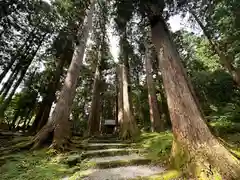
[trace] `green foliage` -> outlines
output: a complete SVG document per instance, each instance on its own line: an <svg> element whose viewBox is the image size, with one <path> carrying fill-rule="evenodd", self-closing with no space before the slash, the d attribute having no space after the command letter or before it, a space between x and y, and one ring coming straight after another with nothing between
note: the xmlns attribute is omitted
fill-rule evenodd
<svg viewBox="0 0 240 180"><path fill-rule="evenodd" d="M211 121L210 126L213 127L214 133L219 135L223 134L222 135L226 133L234 133L239 132L240 128L240 123L234 123L229 120L228 121L226 116L221 116L223 117L218 117L220 118L214 121Z"/></svg>
<svg viewBox="0 0 240 180"><path fill-rule="evenodd" d="M234 84L234 82L232 78L229 74L224 71L220 70L218 70L213 72L209 72L203 71L195 73L192 76L192 81L195 88L200 99L200 101L207 103L208 105L212 104L218 107L222 107L226 105L228 103L232 101L236 98L236 90L237 90Z"/></svg>
<svg viewBox="0 0 240 180"><path fill-rule="evenodd" d="M229 104L223 108L221 108L217 111L211 114L211 115L208 119L210 123L209 123L213 130L215 134L222 136L223 135L226 133L236 133L240 131L240 130L239 111L240 107L233 104Z"/></svg>
<svg viewBox="0 0 240 180"><path fill-rule="evenodd" d="M239 16L236 12L238 11L236 11L240 6L240 5L239 1L235 0L222 0L220 1L214 1L215 5L214 4L214 8L209 10L209 15L207 19L207 26L209 27L210 31L214 33L215 37L219 39L219 43L220 47L227 55L233 62L236 66L239 66L239 49L240 37L239 39L240 31L240 27L238 22L239 20Z"/></svg>
<svg viewBox="0 0 240 180"><path fill-rule="evenodd" d="M135 106L136 108L134 109L135 113L134 114L139 127L144 130L150 130L151 125L150 121L149 110L149 104L144 102L148 102L148 92L146 86L142 86L138 85L139 86L133 87L132 94L132 102Z"/></svg>
<svg viewBox="0 0 240 180"><path fill-rule="evenodd" d="M214 112L219 111L224 108L228 106L228 103L237 104L239 100L239 91L235 84L231 75L220 67L220 65L218 62L218 57L212 53L209 43L206 39L192 33L184 31L178 31L173 34L175 42L182 58L183 63L192 81L194 88L199 99L205 115L209 115ZM233 111L229 111L229 113L233 113L238 111ZM224 111L227 113L227 110ZM222 114L221 112L218 113Z"/></svg>
<svg viewBox="0 0 240 180"><path fill-rule="evenodd" d="M192 73L196 72L207 71L214 71L220 68L220 64L218 62L218 57L212 53L210 46L210 45L207 39L203 37L187 31L181 30L174 33L173 34L174 41L181 56L184 66L186 69L189 75L192 76Z"/></svg>

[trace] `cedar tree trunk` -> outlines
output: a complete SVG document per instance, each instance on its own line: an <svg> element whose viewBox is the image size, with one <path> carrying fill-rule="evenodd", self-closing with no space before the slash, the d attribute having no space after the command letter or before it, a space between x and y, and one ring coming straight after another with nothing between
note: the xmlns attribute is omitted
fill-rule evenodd
<svg viewBox="0 0 240 180"><path fill-rule="evenodd" d="M100 128L100 103L101 81L100 63L101 60L99 60L98 64L96 67L94 81L93 88L93 92L91 105L91 109L88 121L88 136L95 135L99 134Z"/></svg>
<svg viewBox="0 0 240 180"><path fill-rule="evenodd" d="M82 36L78 45L75 50L72 60L67 73L64 84L60 93L60 96L57 102L51 118L50 118L48 122L38 133L33 140L34 144L33 149L38 147L47 140L53 134L52 147L63 150L68 146L71 133L69 118L70 113L73 102L75 96L77 81L79 76L87 41L89 36L89 32L91 31L92 27L92 19L94 8L95 3L92 3L90 9L87 13L87 17L82 32Z"/></svg>
<svg viewBox="0 0 240 180"><path fill-rule="evenodd" d="M121 138L124 139L133 139L138 134L138 130L137 125L131 110L130 104L128 82L128 77L127 77L129 73L128 74L127 69L125 65L120 65L120 71L122 74L122 85L123 109L123 118L122 125L120 130Z"/></svg>
<svg viewBox="0 0 240 180"><path fill-rule="evenodd" d="M121 66L118 66L117 70L118 82L118 119L117 117L118 121L118 128L121 129L123 128L123 91L122 70Z"/></svg>
<svg viewBox="0 0 240 180"><path fill-rule="evenodd" d="M152 40L158 53L159 61L165 89L171 118L174 137L174 141L172 149L172 158L175 163L179 164L179 163L187 165L194 174L193 175L203 179L216 179L217 172L221 174L224 179L240 179L240 163L211 133L204 119L192 90L191 84L187 79L186 74L182 65L180 57L170 37L170 34L167 25L161 16L154 16L150 18L152 34Z"/></svg>
<svg viewBox="0 0 240 180"><path fill-rule="evenodd" d="M158 132L163 131L164 127L164 122L161 118L160 112L159 111L157 99L155 87L153 77L153 73L152 62L149 50L146 48L145 60L145 64L147 81L148 93L149 107L151 124L151 128L152 132Z"/></svg>

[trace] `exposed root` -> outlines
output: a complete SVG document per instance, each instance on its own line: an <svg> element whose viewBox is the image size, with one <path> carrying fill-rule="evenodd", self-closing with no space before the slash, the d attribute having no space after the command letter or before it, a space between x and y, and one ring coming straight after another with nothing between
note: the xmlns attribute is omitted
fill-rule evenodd
<svg viewBox="0 0 240 180"><path fill-rule="evenodd" d="M53 130L54 132L53 126L49 125L45 125L35 136L33 139L33 145L31 149L32 150L37 149L43 146L49 144L47 145L51 144L51 142L53 138Z"/></svg>
<svg viewBox="0 0 240 180"><path fill-rule="evenodd" d="M179 144L174 141L173 143L172 152L171 162L174 167L183 172L183 174L187 174L187 176L194 177L198 179L207 180L219 179L230 180L236 180L240 179L240 164L238 160L220 144L218 143L210 147L206 144L202 144L197 148L185 148Z"/></svg>
<svg viewBox="0 0 240 180"><path fill-rule="evenodd" d="M124 131L121 135L121 139L123 140L127 140L132 139L131 133L130 132L126 130L127 131Z"/></svg>
<svg viewBox="0 0 240 180"><path fill-rule="evenodd" d="M132 132L131 130L125 130L121 133L120 134L120 138L123 140L135 140L135 139L138 135L138 131L136 131L136 130Z"/></svg>
<svg viewBox="0 0 240 180"><path fill-rule="evenodd" d="M70 146L71 147L69 140L65 139L64 140L60 140L60 141L53 140L52 144L49 146L52 148L62 152L65 151L71 150Z"/></svg>
<svg viewBox="0 0 240 180"><path fill-rule="evenodd" d="M224 146L224 147L228 149L231 154L239 160L240 160L240 156L232 151L232 149L231 145L227 143L227 142L220 138L218 138L220 141Z"/></svg>
<svg viewBox="0 0 240 180"><path fill-rule="evenodd" d="M70 137L71 133L70 132L70 128L69 124L64 126L64 127L61 125L57 125L47 124L40 130L34 138L33 141L33 145L31 149L36 149L46 145L59 151L65 151L70 149Z"/></svg>
<svg viewBox="0 0 240 180"><path fill-rule="evenodd" d="M124 140L134 140L139 134L139 130L137 126L134 122L130 122L126 123L123 123L121 128L120 129L119 134L121 139Z"/></svg>

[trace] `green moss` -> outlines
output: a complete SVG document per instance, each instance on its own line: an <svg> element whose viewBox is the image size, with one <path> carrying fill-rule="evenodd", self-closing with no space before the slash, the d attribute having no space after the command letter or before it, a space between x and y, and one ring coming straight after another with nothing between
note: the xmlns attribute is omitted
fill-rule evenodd
<svg viewBox="0 0 240 180"><path fill-rule="evenodd" d="M159 175L156 175L149 178L149 180L169 180L173 179L178 178L182 175L181 174L179 171L174 170L170 170L168 171L167 171Z"/></svg>
<svg viewBox="0 0 240 180"><path fill-rule="evenodd" d="M218 171L214 170L213 173L213 178L211 179L218 180L223 180L221 175L220 175Z"/></svg>
<svg viewBox="0 0 240 180"><path fill-rule="evenodd" d="M180 177L181 175L180 171L174 170L170 170L163 172L163 173L151 176L146 177L142 177L131 179L134 180L170 180L175 179Z"/></svg>
<svg viewBox="0 0 240 180"><path fill-rule="evenodd" d="M183 172L186 167L187 169L186 165L188 161L189 157L187 152L186 151L183 146L176 141L174 141L174 155L173 153L171 154L170 163L171 167L176 169L178 170L182 170Z"/></svg>
<svg viewBox="0 0 240 180"><path fill-rule="evenodd" d="M79 170L74 173L73 174L69 176L69 180L78 180L83 177L85 177L90 174L92 173L92 169L96 166L96 164L91 162L88 162L87 158L86 160L83 160L79 165L78 163Z"/></svg>
<svg viewBox="0 0 240 180"><path fill-rule="evenodd" d="M163 162L168 160L171 151L172 141L173 137L171 132L167 131L166 132L158 133L142 133L140 137L138 139L135 145L138 149L139 148L143 149L145 153L144 154L145 156L153 161L158 162Z"/></svg>
<svg viewBox="0 0 240 180"><path fill-rule="evenodd" d="M0 168L1 176L1 180L35 180L42 180L40 179L49 180L53 180L57 179L62 178L69 174L73 174L74 168L70 168L67 164L64 163L63 159L67 158L67 154L56 154L54 151L50 150L42 150L40 151L28 152L23 152L12 155L7 160L5 164Z"/></svg>
<svg viewBox="0 0 240 180"><path fill-rule="evenodd" d="M207 168L203 165L201 164L199 164L195 166L195 172L194 176L197 177L198 180L222 180L222 176L221 176L216 168L210 169L207 167Z"/></svg>

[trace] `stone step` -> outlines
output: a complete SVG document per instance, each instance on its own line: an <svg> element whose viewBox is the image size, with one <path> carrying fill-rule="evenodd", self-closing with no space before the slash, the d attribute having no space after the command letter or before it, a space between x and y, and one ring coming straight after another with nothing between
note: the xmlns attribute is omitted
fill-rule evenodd
<svg viewBox="0 0 240 180"><path fill-rule="evenodd" d="M4 131L0 131L0 138L3 138L7 136L24 136L24 134L20 132Z"/></svg>
<svg viewBox="0 0 240 180"><path fill-rule="evenodd" d="M81 160L88 158L92 158L89 160L92 160L95 156L97 160L98 159L102 157L111 157L108 159L110 159L115 156L120 157L125 155L129 155L138 153L141 150L137 149L132 149L128 148L130 149L111 149L97 150L93 150L87 151L83 153L75 152L71 154L68 155L64 161L70 166L73 166L80 162L81 162ZM118 162L113 162L113 164L120 164L125 163L127 162L122 162L116 161ZM102 164L98 166L106 166L108 167L109 165L105 163L99 164ZM140 160L140 161L145 162L147 161L141 159ZM134 162L130 162L133 163L134 165Z"/></svg>
<svg viewBox="0 0 240 180"><path fill-rule="evenodd" d="M104 135L100 136L95 136L91 137L91 139L100 140L117 140L119 137L116 135Z"/></svg>
<svg viewBox="0 0 240 180"><path fill-rule="evenodd" d="M121 148L125 148L129 146L128 144L118 143L90 143L86 144L83 148L86 150L97 150L106 149L110 149L114 148L116 149Z"/></svg>
<svg viewBox="0 0 240 180"><path fill-rule="evenodd" d="M89 138L88 143L121 143L122 141L118 139L99 139L101 140L95 139L90 139Z"/></svg>
<svg viewBox="0 0 240 180"><path fill-rule="evenodd" d="M92 169L85 172L85 176L84 174L83 177L78 177L84 180L123 180L135 178L146 177L160 173L165 171L165 169L161 167L156 166L142 165L137 165L135 166L130 166L113 168L103 169Z"/></svg>
<svg viewBox="0 0 240 180"><path fill-rule="evenodd" d="M119 149L115 148L114 149L110 149L94 150L90 150L85 152L82 156L83 158L94 157L104 157L109 156L124 155L128 155L133 153L137 153L141 150L138 149L126 148Z"/></svg>
<svg viewBox="0 0 240 180"><path fill-rule="evenodd" d="M106 143L111 143L109 144L117 143L121 143L122 141L118 139L99 139L101 140L97 139L90 139L86 140L82 139L72 138L71 141L73 144L77 144L86 143L94 144L101 143L99 144Z"/></svg>
<svg viewBox="0 0 240 180"><path fill-rule="evenodd" d="M98 157L89 159L89 163L95 165L93 166L101 169L117 167L121 166L136 165L145 165L151 163L151 160L137 154L132 154L128 155L116 156Z"/></svg>

